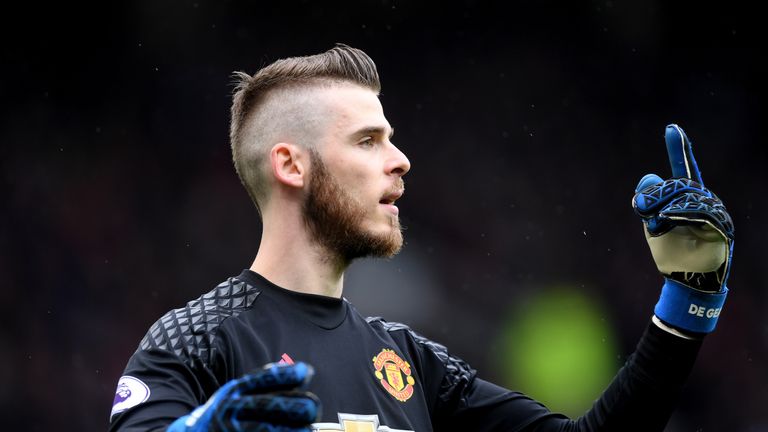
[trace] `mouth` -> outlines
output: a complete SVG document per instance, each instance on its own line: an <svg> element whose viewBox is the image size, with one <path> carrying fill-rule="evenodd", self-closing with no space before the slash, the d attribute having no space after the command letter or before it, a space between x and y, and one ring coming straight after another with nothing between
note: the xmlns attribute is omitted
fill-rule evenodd
<svg viewBox="0 0 768 432"><path fill-rule="evenodd" d="M399 214L399 210L397 206L394 205L397 199L398 199L404 194L404 189L399 189L395 191L390 192L380 199L379 203L385 206L390 212L396 216Z"/></svg>
<svg viewBox="0 0 768 432"><path fill-rule="evenodd" d="M393 192L391 192L384 196L379 202L381 204L390 205L394 205L395 201L398 199L403 195L404 191L403 189L400 189Z"/></svg>

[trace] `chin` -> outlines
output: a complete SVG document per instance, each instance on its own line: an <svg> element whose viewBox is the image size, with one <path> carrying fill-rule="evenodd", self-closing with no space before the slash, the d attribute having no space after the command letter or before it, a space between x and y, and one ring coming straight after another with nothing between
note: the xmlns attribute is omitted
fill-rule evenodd
<svg viewBox="0 0 768 432"><path fill-rule="evenodd" d="M390 223L377 229L373 229L367 230L369 236L373 238L380 239L389 239L389 241L399 238L402 243L402 236L399 223L395 223L394 225Z"/></svg>
<svg viewBox="0 0 768 432"><path fill-rule="evenodd" d="M401 249L404 242L403 237L398 224L398 228L390 227L382 231L369 231L369 238L367 256L383 258L390 258L396 255Z"/></svg>

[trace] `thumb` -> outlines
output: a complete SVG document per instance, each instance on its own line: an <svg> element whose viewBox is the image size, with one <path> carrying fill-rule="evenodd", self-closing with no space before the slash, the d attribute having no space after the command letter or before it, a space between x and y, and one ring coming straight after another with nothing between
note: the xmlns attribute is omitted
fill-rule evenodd
<svg viewBox="0 0 768 432"><path fill-rule="evenodd" d="M657 175L653 173L649 173L642 177L635 189L636 193L652 185L662 183L663 179Z"/></svg>

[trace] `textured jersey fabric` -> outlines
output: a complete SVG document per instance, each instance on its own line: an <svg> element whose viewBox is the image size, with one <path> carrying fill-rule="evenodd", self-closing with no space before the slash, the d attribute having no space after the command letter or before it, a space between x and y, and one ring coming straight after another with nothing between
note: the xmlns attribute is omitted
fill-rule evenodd
<svg viewBox="0 0 768 432"><path fill-rule="evenodd" d="M322 401L322 417L315 426L316 431L502 431L663 430L699 349L700 342L677 338L650 324L636 350L592 409L576 421L551 412L543 405L519 393L510 391L478 378L476 371L441 345L419 335L403 324L388 322L380 318L363 318L347 300L293 292L280 288L248 269L183 307L169 312L153 324L128 362L118 388L110 424L110 431L163 430L172 422L202 404L224 383L269 363L288 359L307 362L316 369L309 388Z"/></svg>

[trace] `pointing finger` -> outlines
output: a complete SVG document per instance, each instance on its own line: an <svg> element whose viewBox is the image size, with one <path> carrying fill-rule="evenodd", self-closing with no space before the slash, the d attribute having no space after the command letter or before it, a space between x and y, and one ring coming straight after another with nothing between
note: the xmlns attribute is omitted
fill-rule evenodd
<svg viewBox="0 0 768 432"><path fill-rule="evenodd" d="M695 181L703 186L701 175L693 155L691 143L683 130L676 124L671 124L666 127L665 139L670 163L672 170L672 176L678 178L687 178Z"/></svg>
<svg viewBox="0 0 768 432"><path fill-rule="evenodd" d="M313 375L314 371L310 365L302 362L298 362L294 365L276 364L269 364L262 369L244 376L234 381L236 383L233 389L237 394L256 393L265 393L288 390L305 387Z"/></svg>

